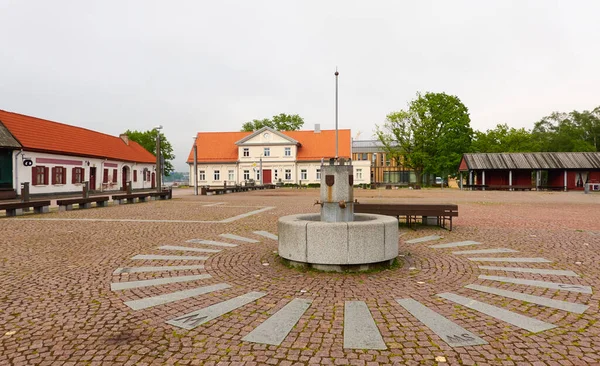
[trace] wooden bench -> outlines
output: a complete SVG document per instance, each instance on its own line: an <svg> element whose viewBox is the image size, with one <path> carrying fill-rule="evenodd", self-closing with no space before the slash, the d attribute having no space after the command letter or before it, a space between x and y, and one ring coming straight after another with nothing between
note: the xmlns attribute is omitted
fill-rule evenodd
<svg viewBox="0 0 600 366"><path fill-rule="evenodd" d="M154 198L155 199L159 199L164 200L173 198L172 197L172 191L164 191L160 192L150 192L150 197Z"/></svg>
<svg viewBox="0 0 600 366"><path fill-rule="evenodd" d="M408 226L411 227L411 222L416 222L420 216L423 223L430 220L426 218L432 217L436 219L436 224L442 228L446 228L446 221L449 221L449 231L452 231L452 218L458 216L458 205L454 204L370 204L358 203L354 204L354 213L367 213L384 215L397 217L399 221L401 217L405 217Z"/></svg>
<svg viewBox="0 0 600 366"><path fill-rule="evenodd" d="M125 203L135 203L136 199L140 202L145 202L150 198L152 197L152 193L159 193L157 192L145 192L143 193L121 194L116 195L112 195L112 199L115 204L119 205Z"/></svg>
<svg viewBox="0 0 600 366"><path fill-rule="evenodd" d="M33 208L35 213L45 213L49 212L50 201L49 200L45 201L34 201L24 202L4 203L0 203L0 210L6 210L6 216L10 217L15 216L22 215L24 209Z"/></svg>
<svg viewBox="0 0 600 366"><path fill-rule="evenodd" d="M97 207L105 207L108 205L109 197L107 196L95 196L97 197L81 198L75 198L63 199L57 200L57 204L59 207L59 211L69 211L73 209L73 205L76 204L78 205L78 208L83 209L91 208L91 203L95 203Z"/></svg>

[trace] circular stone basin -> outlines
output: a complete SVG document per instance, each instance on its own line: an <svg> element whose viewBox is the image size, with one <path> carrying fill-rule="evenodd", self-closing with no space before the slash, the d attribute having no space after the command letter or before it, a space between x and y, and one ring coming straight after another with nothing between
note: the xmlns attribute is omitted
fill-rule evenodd
<svg viewBox="0 0 600 366"><path fill-rule="evenodd" d="M368 270L375 264L379 265L383 264L390 265L398 255L398 220L394 217L372 214L354 214L354 222L321 222L319 214L298 214L279 218L278 224L279 246L279 255L294 265L309 265L317 269L331 271L358 270Z"/></svg>

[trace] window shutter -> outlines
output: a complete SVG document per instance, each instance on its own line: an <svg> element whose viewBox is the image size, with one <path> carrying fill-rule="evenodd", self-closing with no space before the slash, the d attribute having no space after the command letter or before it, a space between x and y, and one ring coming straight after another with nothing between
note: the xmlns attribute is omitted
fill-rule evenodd
<svg viewBox="0 0 600 366"><path fill-rule="evenodd" d="M80 180L81 179L79 183L83 183L86 179L85 178L85 168L79 168L81 173L80 178L81 176Z"/></svg>
<svg viewBox="0 0 600 366"><path fill-rule="evenodd" d="M112 180L115 184L117 181L117 173L118 175L117 169L113 169L113 175Z"/></svg>
<svg viewBox="0 0 600 366"><path fill-rule="evenodd" d="M80 169L75 167L76 168L72 168L72 182L70 183L74 184L78 182L76 182L76 177L77 169Z"/></svg>
<svg viewBox="0 0 600 366"><path fill-rule="evenodd" d="M44 185L48 185L49 183L49 168L47 167L42 167L44 170Z"/></svg>
<svg viewBox="0 0 600 366"><path fill-rule="evenodd" d="M133 170L133 182L137 182L137 170Z"/></svg>
<svg viewBox="0 0 600 366"><path fill-rule="evenodd" d="M53 167L51 170L52 177L51 181L53 186L55 183L56 185L56 167Z"/></svg>
<svg viewBox="0 0 600 366"><path fill-rule="evenodd" d="M104 169L103 176L103 183L108 183L108 169Z"/></svg>
<svg viewBox="0 0 600 366"><path fill-rule="evenodd" d="M37 182L37 167L33 166L35 167L32 167L32 175L31 179L32 185L38 185Z"/></svg>

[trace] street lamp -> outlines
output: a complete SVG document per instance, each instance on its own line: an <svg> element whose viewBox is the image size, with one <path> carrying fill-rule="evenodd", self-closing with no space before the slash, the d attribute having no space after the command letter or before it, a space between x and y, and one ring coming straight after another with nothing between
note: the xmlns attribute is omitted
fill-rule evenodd
<svg viewBox="0 0 600 366"><path fill-rule="evenodd" d="M260 186L264 185L263 184L263 176L262 159L263 153L261 153L259 160L259 172L260 178L259 183L260 181Z"/></svg>
<svg viewBox="0 0 600 366"><path fill-rule="evenodd" d="M197 165L197 135L193 137L194 141L193 149L194 151L194 175L193 173L194 181L194 195L198 196L198 181L197 172L198 174Z"/></svg>
<svg viewBox="0 0 600 366"><path fill-rule="evenodd" d="M163 127L162 125L154 126L154 130L157 130L156 147L156 175L157 191L161 193L162 187L162 168L161 164L160 141L160 131Z"/></svg>

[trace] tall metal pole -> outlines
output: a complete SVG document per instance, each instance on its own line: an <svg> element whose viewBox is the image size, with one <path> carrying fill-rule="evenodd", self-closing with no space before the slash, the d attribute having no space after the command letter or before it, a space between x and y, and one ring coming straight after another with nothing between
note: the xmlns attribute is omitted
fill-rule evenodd
<svg viewBox="0 0 600 366"><path fill-rule="evenodd" d="M160 144L160 130L157 129L156 148L156 173L157 191L160 192L162 187L161 179L162 177L161 163Z"/></svg>
<svg viewBox="0 0 600 366"><path fill-rule="evenodd" d="M195 137L194 142L194 175L193 173L194 179L194 193L197 197L198 193L198 179L197 175L198 171L197 166L197 141Z"/></svg>
<svg viewBox="0 0 600 366"><path fill-rule="evenodd" d="M259 167L260 183L261 187L263 184L263 174L262 157L262 153L260 156L260 161L259 159L260 164Z"/></svg>
<svg viewBox="0 0 600 366"><path fill-rule="evenodd" d="M338 79L339 73L336 67L335 76L336 80L335 99L335 158L337 159L339 155L338 154Z"/></svg>

